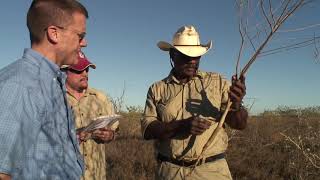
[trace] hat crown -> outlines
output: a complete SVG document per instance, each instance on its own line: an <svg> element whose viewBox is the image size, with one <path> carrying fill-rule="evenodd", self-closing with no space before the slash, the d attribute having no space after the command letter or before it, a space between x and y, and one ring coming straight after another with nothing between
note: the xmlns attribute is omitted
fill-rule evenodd
<svg viewBox="0 0 320 180"><path fill-rule="evenodd" d="M200 39L199 34L193 26L184 26L180 28L179 28L177 32L175 34L173 38L173 45L180 46L178 45L186 46L184 45L191 46L189 45L199 46L200 44Z"/></svg>

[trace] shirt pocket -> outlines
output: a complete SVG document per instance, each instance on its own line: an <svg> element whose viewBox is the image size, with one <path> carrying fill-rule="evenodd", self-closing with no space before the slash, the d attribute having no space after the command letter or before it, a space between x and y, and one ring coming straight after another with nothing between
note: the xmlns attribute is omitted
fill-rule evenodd
<svg viewBox="0 0 320 180"><path fill-rule="evenodd" d="M160 101L157 105L157 113L161 120L161 121L166 122L170 122L174 120L179 119L182 117L182 112L181 99L180 101L176 99L171 99L170 101L164 102Z"/></svg>

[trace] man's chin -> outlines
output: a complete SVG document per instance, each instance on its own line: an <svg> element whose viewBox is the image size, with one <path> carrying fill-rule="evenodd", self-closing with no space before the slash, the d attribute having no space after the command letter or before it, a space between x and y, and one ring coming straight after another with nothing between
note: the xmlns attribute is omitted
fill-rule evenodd
<svg viewBox="0 0 320 180"><path fill-rule="evenodd" d="M81 83L81 89L87 89L88 88L88 84L87 83L83 83L82 85Z"/></svg>

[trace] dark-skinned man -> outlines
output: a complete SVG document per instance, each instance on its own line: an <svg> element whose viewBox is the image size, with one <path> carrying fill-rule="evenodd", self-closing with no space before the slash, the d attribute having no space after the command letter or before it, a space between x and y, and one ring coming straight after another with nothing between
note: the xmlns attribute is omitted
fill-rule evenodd
<svg viewBox="0 0 320 180"><path fill-rule="evenodd" d="M232 128L237 129L244 129L246 125L248 114L241 104L242 100L246 93L245 78L236 79L234 75L232 79L232 84L217 73L205 72L198 70L200 59L211 47L211 41L205 45L200 44L200 38L198 33L193 26L183 26L175 33L172 44L161 41L157 44L161 50L169 52L171 63L173 68L168 76L162 80L154 83L149 89L144 114L141 123L143 137L148 140L152 139L156 140L157 159L159 163L156 175L156 179L190 179L194 180L215 179L232 179L224 154L227 148L228 142L228 137L224 130L220 131L216 138L202 154L204 158L195 166L197 159L200 155L205 144L217 126L220 118L226 107L227 102L229 97L233 104L226 118L226 124Z"/></svg>

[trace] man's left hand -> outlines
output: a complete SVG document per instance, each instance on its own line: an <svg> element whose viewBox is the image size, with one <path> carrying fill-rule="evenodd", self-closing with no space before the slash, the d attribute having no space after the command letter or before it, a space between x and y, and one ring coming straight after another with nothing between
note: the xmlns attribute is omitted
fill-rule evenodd
<svg viewBox="0 0 320 180"><path fill-rule="evenodd" d="M92 134L92 138L98 143L107 143L113 140L114 136L114 131L108 128L101 128L97 130L95 130Z"/></svg>
<svg viewBox="0 0 320 180"><path fill-rule="evenodd" d="M245 78L244 76L240 76L239 80L235 75L233 76L232 77L232 86L231 84L229 95L230 95L230 99L232 103L232 108L235 109L239 109L241 105L243 97L246 95L246 91Z"/></svg>

